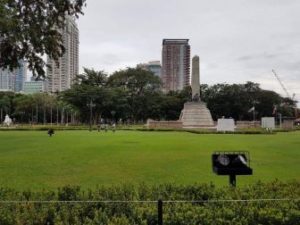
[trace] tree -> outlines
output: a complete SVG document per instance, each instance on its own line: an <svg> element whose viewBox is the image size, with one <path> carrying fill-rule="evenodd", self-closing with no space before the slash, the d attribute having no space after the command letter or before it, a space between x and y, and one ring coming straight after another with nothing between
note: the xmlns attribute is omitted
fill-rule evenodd
<svg viewBox="0 0 300 225"><path fill-rule="evenodd" d="M55 107L57 103L57 96L55 95L48 95L47 100L47 104L50 109L50 123L52 126L53 122L53 110Z"/></svg>
<svg viewBox="0 0 300 225"><path fill-rule="evenodd" d="M128 102L129 97L128 92L121 87L108 87L110 99L107 103L107 109L103 114L103 116L110 118L117 121L120 119L125 119L130 117L130 109L129 100Z"/></svg>
<svg viewBox="0 0 300 225"><path fill-rule="evenodd" d="M179 91L171 91L162 97L162 101L161 106L163 114L161 119L170 120L178 120L185 103L192 100L192 91L190 86L186 86L183 90Z"/></svg>
<svg viewBox="0 0 300 225"><path fill-rule="evenodd" d="M64 28L66 16L73 16L77 17L81 14L83 14L82 9L85 4L85 0L58 0L54 1L48 0L36 0L32 1L24 0L0 0L0 68L9 68L11 71L19 66L19 60L23 59L28 62L28 67L32 70L34 75L43 76L45 75L44 67L46 65L42 57L46 54L51 58L55 60L62 56L65 50L63 46L63 41L61 31Z"/></svg>
<svg viewBox="0 0 300 225"><path fill-rule="evenodd" d="M94 86L99 86L97 87L105 86L107 82L107 74L103 71L96 71L93 69L84 68L84 73L79 75L77 75L75 79L77 84L87 85Z"/></svg>
<svg viewBox="0 0 300 225"><path fill-rule="evenodd" d="M282 99L280 96L280 95L273 91L265 90L260 90L257 94L257 99L258 103L256 107L255 107L259 117L275 116L273 115L274 111L274 108L280 105Z"/></svg>
<svg viewBox="0 0 300 225"><path fill-rule="evenodd" d="M42 93L36 93L32 95L33 103L33 104L35 108L35 121L38 125L39 121L39 120L41 112L42 112L43 118L45 118L45 100L44 96L48 94ZM43 120L44 122L44 119Z"/></svg>
<svg viewBox="0 0 300 225"><path fill-rule="evenodd" d="M127 95L127 100L129 107L130 111L129 113L129 117L136 122L140 120L146 120L150 115L151 107L155 107L151 102L151 98L155 98L155 97L160 91L161 82L159 77L155 76L152 72L147 71L140 68L127 68L126 70L122 70L118 71L111 75L108 79L108 86L114 88L118 87L123 89Z"/></svg>
<svg viewBox="0 0 300 225"><path fill-rule="evenodd" d="M151 72L144 70L140 68L128 68L125 70L121 70L114 73L109 77L108 81L108 85L112 86L113 87L122 87L130 92L130 94L135 95L142 95L147 91L158 91L161 85L161 83L160 78L156 76Z"/></svg>
<svg viewBox="0 0 300 225"><path fill-rule="evenodd" d="M106 88L107 82L107 75L102 71L95 71L94 69L90 69L84 68L84 73L77 76L76 81L72 88L62 93L61 94L61 99L68 104L72 106L76 109L80 110L80 115L82 120L86 122L90 120L98 121L103 113L111 112L108 110L108 106L111 105L111 98L112 92ZM90 118L89 114L90 115L94 118Z"/></svg>
<svg viewBox="0 0 300 225"><path fill-rule="evenodd" d="M258 119L264 116L272 116L273 110L275 105L283 105L279 103L286 102L290 102L286 104L291 106L293 102L291 100L282 98L280 95L272 91L264 90L261 89L258 84L252 82L248 82L245 84L218 84L211 86L204 85L202 91L201 97L203 101L207 102L207 105L211 112L214 119L215 120L223 116L227 117L231 117L237 120L253 120L253 114L249 113L249 109L255 106L256 114L256 118ZM280 111L284 116L288 116L292 113L291 107L286 107L284 108L280 107Z"/></svg>
<svg viewBox="0 0 300 225"><path fill-rule="evenodd" d="M33 121L33 114L34 104L33 99L31 95L20 95L14 99L14 104L16 105L15 109L14 116L16 116L18 121L23 122L28 122Z"/></svg>

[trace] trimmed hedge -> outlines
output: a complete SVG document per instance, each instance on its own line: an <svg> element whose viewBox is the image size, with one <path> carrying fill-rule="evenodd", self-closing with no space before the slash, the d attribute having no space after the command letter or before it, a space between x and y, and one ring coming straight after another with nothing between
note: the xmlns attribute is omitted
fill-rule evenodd
<svg viewBox="0 0 300 225"><path fill-rule="evenodd" d="M107 187L99 187L94 190L83 191L78 187L64 187L54 192L47 191L39 192L18 192L12 189L0 189L0 225L20 225L31 224L60 225L64 224L85 225L99 224L106 225L157 225L157 207L156 202L141 202L107 203L102 202L76 203L60 203L56 202L36 203L2 202L6 200L27 201L33 200L54 201L79 201L115 200L129 201L146 200L155 201L159 199L166 200L214 200L229 199L236 200L241 199L245 200L256 199L292 199L288 201L231 202L189 203L164 203L164 225L191 225L195 224L204 225L254 225L258 224L275 225L295 225L300 224L300 181L293 181L286 183L276 181L269 183L259 183L241 188L217 188L212 184L192 185L184 186L172 184L167 184L156 186L148 186L144 184L137 186L130 185Z"/></svg>
<svg viewBox="0 0 300 225"><path fill-rule="evenodd" d="M265 130L261 129L253 130L239 130L232 132L227 131L225 132L218 132L215 130L196 129L162 129L164 128L156 129L152 128L148 129L146 128L142 128L144 129L135 129L138 131L145 131L152 132L150 131L161 132L172 132L170 131L179 132L185 132L197 134L266 134L276 134L276 132L272 132Z"/></svg>
<svg viewBox="0 0 300 225"><path fill-rule="evenodd" d="M187 132L197 134L261 134L266 135L271 134L275 134L278 132L293 132L299 130L300 130L300 128L296 128L291 130L283 129L275 129L274 131L270 131L263 129L243 129L232 132L226 131L228 132L217 132L216 130L210 129L181 129L159 128L149 128L138 126L134 126L130 127L126 126L119 126L118 125L117 130L131 131L135 131L152 132L150 131L159 132ZM12 127L10 128L0 127L0 131L46 131L51 128L57 131L72 130L89 130L89 126L20 126L18 127ZM97 127L93 126L93 130L97 130Z"/></svg>

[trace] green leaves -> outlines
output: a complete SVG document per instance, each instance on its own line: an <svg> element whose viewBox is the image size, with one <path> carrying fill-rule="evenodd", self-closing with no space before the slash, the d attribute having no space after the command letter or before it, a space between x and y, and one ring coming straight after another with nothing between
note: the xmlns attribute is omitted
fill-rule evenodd
<svg viewBox="0 0 300 225"><path fill-rule="evenodd" d="M52 1L48 0L37 0L33 1L21 0L0 0L0 68L6 68L13 69L18 67L18 60L25 59L28 63L28 67L32 70L34 75L44 77L46 64L43 59L43 57L46 53L51 58L57 60L64 52L63 42L60 30L64 29L65 20L67 16L73 16L77 17L81 14L83 14L82 9L85 4L85 0L56 0Z"/></svg>
<svg viewBox="0 0 300 225"><path fill-rule="evenodd" d="M93 69L84 68L84 73L76 77L76 84L69 90L62 93L62 98L66 101L80 109L81 109L82 120L87 121L86 115L88 115L89 109L85 105L92 99L95 106L93 113L96 121L99 121L100 117L109 118L114 120L131 118L130 119L135 121L144 120L155 115L155 119L160 117L160 111L158 108L160 107L161 93L159 89L160 85L160 79L150 72L137 68L128 68L125 70L117 71L108 78L106 73L102 71L96 71ZM114 116L111 112L115 112Z"/></svg>
<svg viewBox="0 0 300 225"><path fill-rule="evenodd" d="M244 84L217 84L210 86L202 86L202 92L201 97L203 101L207 102L207 106L211 111L212 115L215 120L222 117L222 116L235 118L233 119L238 120L253 120L253 114L248 112L250 108L252 108L255 104L256 114L256 119L266 116L274 116L273 113L274 105L277 105L285 101L280 95L273 91L265 90L261 89L257 83L248 82ZM285 116L293 116L292 103L290 99L290 106L280 107L278 111L279 111Z"/></svg>
<svg viewBox="0 0 300 225"><path fill-rule="evenodd" d="M0 224L10 225L21 224L80 224L90 225L94 224L103 225L157 225L157 200L162 197L164 201L169 200L184 200L189 201L193 200L252 199L261 199L282 198L293 199L290 201L279 201L227 202L194 203L186 202L165 202L163 205L163 212L164 224L169 225L189 225L193 224L204 225L294 225L299 224L300 220L299 187L299 182L295 181L284 183L277 181L269 183L263 183L259 182L250 186L235 189L229 188L217 188L212 185L201 184L188 185L184 186L173 184L165 184L154 186L148 186L144 184L139 186L125 185L121 186L101 187L91 190L82 190L78 187L67 186L60 189L56 192L49 191L37 192L33 192L27 191L22 193L9 189L1 189L0 194L1 200L43 200L50 201L65 200L70 201L77 200L81 201L114 200L126 200L135 202L107 203L102 202L60 203L34 203L20 204L16 203L6 204L0 204ZM149 200L155 202L136 202L140 200Z"/></svg>

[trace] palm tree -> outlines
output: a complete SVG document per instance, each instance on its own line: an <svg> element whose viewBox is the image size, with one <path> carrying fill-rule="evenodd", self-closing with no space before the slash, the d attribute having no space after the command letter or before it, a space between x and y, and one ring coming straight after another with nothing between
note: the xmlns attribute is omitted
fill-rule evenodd
<svg viewBox="0 0 300 225"><path fill-rule="evenodd" d="M50 123L52 127L53 124L53 108L56 106L57 102L57 97L54 95L49 95L47 101L48 99L47 103L50 108Z"/></svg>
<svg viewBox="0 0 300 225"><path fill-rule="evenodd" d="M39 113L40 115L39 111L41 107L43 109L44 119L44 123L45 121L45 111L46 113L45 107L46 107L44 99L47 94L43 93L37 93L32 95L33 100L36 110L36 116L35 121L37 125L39 121Z"/></svg>
<svg viewBox="0 0 300 225"><path fill-rule="evenodd" d="M24 120L27 121L33 120L32 114L32 110L34 106L33 100L31 95L19 95L21 96L17 96L14 100L14 103L16 107L15 110L15 115L19 115L21 116L20 121L23 122Z"/></svg>

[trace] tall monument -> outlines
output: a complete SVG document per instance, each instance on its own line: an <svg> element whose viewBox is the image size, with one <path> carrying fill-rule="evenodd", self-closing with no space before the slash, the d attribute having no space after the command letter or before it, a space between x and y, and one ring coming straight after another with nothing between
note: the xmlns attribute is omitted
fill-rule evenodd
<svg viewBox="0 0 300 225"><path fill-rule="evenodd" d="M183 124L183 128L209 128L214 126L214 123L210 112L205 103L201 101L200 90L200 61L198 56L194 56L192 60L192 97L191 101L187 102L184 104L184 108L181 113L180 118Z"/></svg>
<svg viewBox="0 0 300 225"><path fill-rule="evenodd" d="M200 101L200 70L199 66L200 64L199 55L198 57L197 55L193 57L192 62L192 84L191 82L192 88L192 100L196 100L197 97Z"/></svg>

